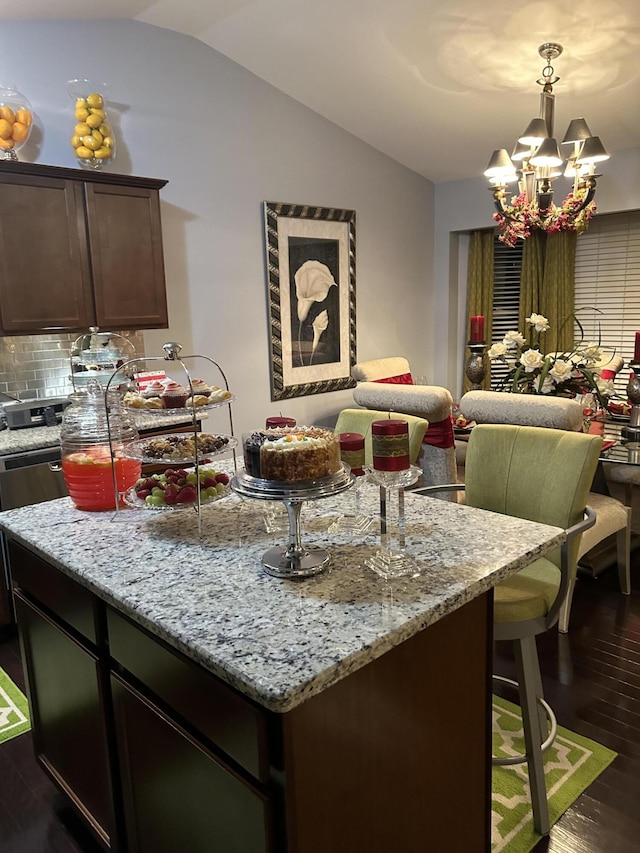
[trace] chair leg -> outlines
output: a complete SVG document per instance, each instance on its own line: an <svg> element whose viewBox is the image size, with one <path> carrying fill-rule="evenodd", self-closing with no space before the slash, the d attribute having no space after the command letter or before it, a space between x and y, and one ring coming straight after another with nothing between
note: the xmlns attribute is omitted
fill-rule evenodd
<svg viewBox="0 0 640 853"><path fill-rule="evenodd" d="M543 695L535 637L526 637L514 641L515 660L520 693L520 700L526 749L534 826L537 832L542 835L547 835L550 830L549 812L544 772L543 757L541 747L546 726L541 725L541 710L536 700Z"/></svg>
<svg viewBox="0 0 640 853"><path fill-rule="evenodd" d="M620 588L623 594L629 595L631 591L630 566L631 510L627 509L628 520L625 528L617 532L616 537L617 562Z"/></svg>
<svg viewBox="0 0 640 853"><path fill-rule="evenodd" d="M570 580L565 599L562 604L559 612L558 629L560 633L566 634L568 631L571 607L573 595L576 583L576 579L574 578Z"/></svg>

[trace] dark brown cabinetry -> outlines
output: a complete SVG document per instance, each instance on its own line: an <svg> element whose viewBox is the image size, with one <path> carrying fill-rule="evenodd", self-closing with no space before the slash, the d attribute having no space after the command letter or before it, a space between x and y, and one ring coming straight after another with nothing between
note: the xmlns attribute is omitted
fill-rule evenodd
<svg viewBox="0 0 640 853"><path fill-rule="evenodd" d="M159 190L167 181L28 164L0 161L0 334L8 335L50 331L76 331L93 325L121 330L168 327L160 212Z"/></svg>

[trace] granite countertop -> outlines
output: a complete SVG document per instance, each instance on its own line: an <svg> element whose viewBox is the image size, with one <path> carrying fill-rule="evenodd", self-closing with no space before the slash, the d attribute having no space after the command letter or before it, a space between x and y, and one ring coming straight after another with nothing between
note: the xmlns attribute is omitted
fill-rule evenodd
<svg viewBox="0 0 640 853"><path fill-rule="evenodd" d="M17 429L5 429L0 432L0 456L57 446L60 440L60 425L21 428ZM191 416L188 411L183 415L144 412L140 413L132 410L131 414L138 430L160 429L191 422ZM207 417L204 411L201 416Z"/></svg>
<svg viewBox="0 0 640 853"><path fill-rule="evenodd" d="M327 547L331 555L331 567L314 577L293 581L274 578L262 571L261 556L268 548L288 537L264 532L264 503L232 495L203 507L199 518L194 510L123 510L116 513L88 513L75 510L69 497L0 513L0 526L78 582L260 704L279 713L291 709L458 608L564 540L564 530L418 495L406 494L408 547L422 569L419 577L384 581L364 565L365 558L375 552L379 539L374 532L363 537L329 533L328 528L351 497L349 493L303 504L302 545ZM378 488L367 485L363 490L363 507L374 514L378 505ZM216 465L231 471L231 462Z"/></svg>

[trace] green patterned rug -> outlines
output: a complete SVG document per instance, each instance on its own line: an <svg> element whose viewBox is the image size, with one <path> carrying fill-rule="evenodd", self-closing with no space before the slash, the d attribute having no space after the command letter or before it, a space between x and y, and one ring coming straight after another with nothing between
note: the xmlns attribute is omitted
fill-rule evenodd
<svg viewBox="0 0 640 853"><path fill-rule="evenodd" d="M545 754L545 773L551 824L555 823L568 808L613 760L617 754L603 746L559 726L556 740ZM526 763L507 767L493 767L492 787L492 853L529 853L541 837L533 828ZM519 707L494 695L493 708L493 754L500 756L513 755L524 751Z"/></svg>
<svg viewBox="0 0 640 853"><path fill-rule="evenodd" d="M29 712L27 699L4 671L0 667L0 744L27 731L31 728L29 716Z"/></svg>

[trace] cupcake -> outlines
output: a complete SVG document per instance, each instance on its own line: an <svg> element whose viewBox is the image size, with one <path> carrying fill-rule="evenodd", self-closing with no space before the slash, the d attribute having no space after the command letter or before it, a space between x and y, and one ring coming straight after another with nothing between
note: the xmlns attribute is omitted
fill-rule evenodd
<svg viewBox="0 0 640 853"><path fill-rule="evenodd" d="M203 380L199 379L193 379L191 383L193 391L193 395L196 396L196 395L209 396L211 392L211 388Z"/></svg>
<svg viewBox="0 0 640 853"><path fill-rule="evenodd" d="M159 395L165 409L183 408L189 395L187 390L181 385L175 382L168 382L165 386L163 392Z"/></svg>
<svg viewBox="0 0 640 853"><path fill-rule="evenodd" d="M143 397L147 399L155 397L160 397L165 388L165 387L161 382L157 381L152 381L147 385L141 393Z"/></svg>

